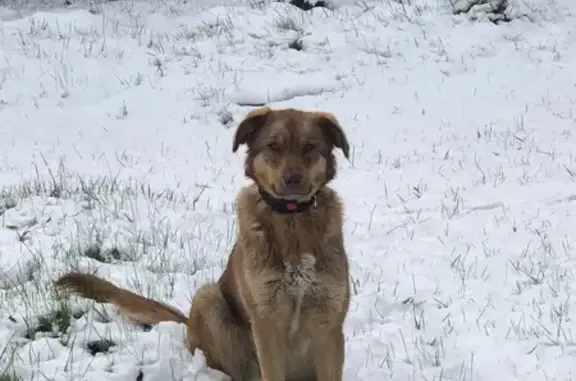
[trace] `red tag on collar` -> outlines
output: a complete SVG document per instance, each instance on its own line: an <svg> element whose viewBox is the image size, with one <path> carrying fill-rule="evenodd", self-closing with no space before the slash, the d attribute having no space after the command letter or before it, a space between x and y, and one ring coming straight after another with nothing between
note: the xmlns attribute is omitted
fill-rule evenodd
<svg viewBox="0 0 576 381"><path fill-rule="evenodd" d="M293 203L287 203L286 206L287 210L291 211L295 211L297 208L297 204Z"/></svg>

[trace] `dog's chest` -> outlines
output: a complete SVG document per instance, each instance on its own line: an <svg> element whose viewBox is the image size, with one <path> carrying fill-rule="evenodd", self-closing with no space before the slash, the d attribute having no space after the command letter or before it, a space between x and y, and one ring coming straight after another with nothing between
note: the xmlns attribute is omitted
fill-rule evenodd
<svg viewBox="0 0 576 381"><path fill-rule="evenodd" d="M301 323L303 306L306 298L314 292L319 283L318 276L315 266L316 262L316 258L311 254L305 253L300 256L298 260L285 261L282 281L286 294L292 301L293 308L290 322L290 334L293 335L299 330Z"/></svg>
<svg viewBox="0 0 576 381"><path fill-rule="evenodd" d="M318 282L318 275L315 268L316 258L311 254L305 253L300 256L298 260L290 260L284 262L284 270L282 278L282 282L287 293L297 301L303 299L308 293L312 291Z"/></svg>

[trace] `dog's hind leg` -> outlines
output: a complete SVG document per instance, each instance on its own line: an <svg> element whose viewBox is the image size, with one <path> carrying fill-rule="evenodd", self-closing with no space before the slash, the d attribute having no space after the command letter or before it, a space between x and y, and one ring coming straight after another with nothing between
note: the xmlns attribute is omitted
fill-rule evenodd
<svg viewBox="0 0 576 381"><path fill-rule="evenodd" d="M252 381L257 377L259 372L253 344L248 327L239 326L237 319L232 313L217 284L207 284L198 290L193 300L187 327L189 348L194 351L195 347L203 351L208 366L223 372L232 378L232 381Z"/></svg>

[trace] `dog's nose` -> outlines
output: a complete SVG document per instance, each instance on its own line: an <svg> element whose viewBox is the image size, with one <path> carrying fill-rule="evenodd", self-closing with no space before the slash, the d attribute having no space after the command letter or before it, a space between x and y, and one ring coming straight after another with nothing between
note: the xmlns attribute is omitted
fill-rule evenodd
<svg viewBox="0 0 576 381"><path fill-rule="evenodd" d="M283 178L284 182L286 186L297 186L301 184L302 180L302 176L300 172L298 171L291 170L284 173Z"/></svg>

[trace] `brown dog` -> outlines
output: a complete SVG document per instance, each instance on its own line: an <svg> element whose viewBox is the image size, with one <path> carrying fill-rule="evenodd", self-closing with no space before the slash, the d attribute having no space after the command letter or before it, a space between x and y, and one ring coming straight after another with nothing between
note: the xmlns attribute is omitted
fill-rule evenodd
<svg viewBox="0 0 576 381"><path fill-rule="evenodd" d="M56 285L97 301L113 303L123 314L140 323L153 324L163 321L173 321L187 324L187 338L192 352L196 347L203 351L208 365L229 375L233 381L251 381L259 376L264 381L341 381L345 354L343 325L349 306L350 295L347 258L343 241L341 203L336 193L327 186L337 173L333 148L340 148L348 159L349 143L337 120L329 113L304 111L293 109L272 110L265 107L252 110L237 128L233 145L234 153L242 143L248 146L244 173L255 183L241 190L237 200L238 236L225 269L217 283L203 286L196 292L188 319L174 308L117 287L109 282L88 274L70 273L56 281Z"/></svg>

